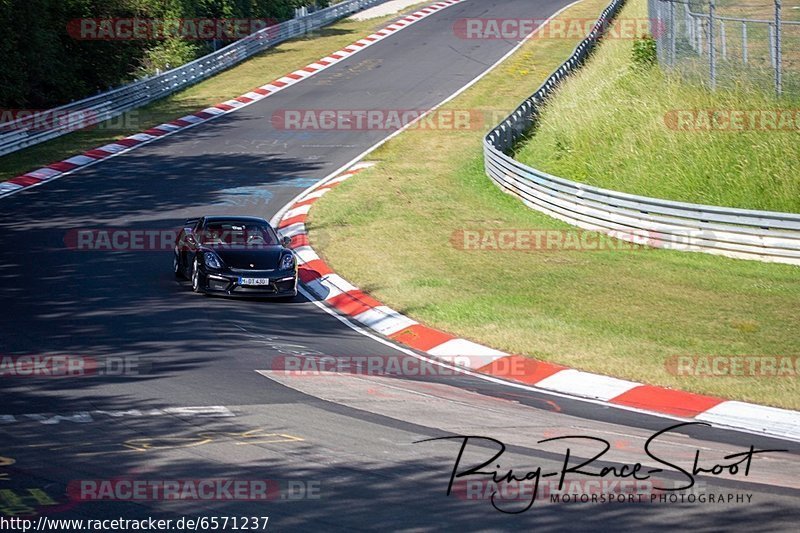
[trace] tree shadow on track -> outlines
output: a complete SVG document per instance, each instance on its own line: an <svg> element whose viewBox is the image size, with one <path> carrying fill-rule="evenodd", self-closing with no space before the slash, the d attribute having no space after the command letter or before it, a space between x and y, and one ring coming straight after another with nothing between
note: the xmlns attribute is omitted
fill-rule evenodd
<svg viewBox="0 0 800 533"><path fill-rule="evenodd" d="M550 503L543 497L528 511L518 515L502 514L493 508L487 491L461 492L445 495L454 456L433 445L419 445L420 458L393 458L398 445L411 445L411 441L386 444L386 462L354 458L353 454L321 456L322 449L307 442L242 445L223 463L213 458L210 449L220 443L185 448L176 458L175 449L153 449L147 452L62 458L54 465L29 471L23 454L14 475L30 484L46 484L48 493L58 504L36 507L36 512L55 518L86 518L99 519L155 517L174 520L180 517L269 517L269 526L287 530L364 531L455 530L476 531L521 528L545 531L594 531L663 530L722 531L743 528L754 531L789 530L799 511L790 501L774 499L765 494L755 495L753 504L713 504L623 503L590 504ZM226 500L223 491L219 500L192 500L190 495L178 500L91 501L91 496L76 489L80 481L102 482L117 479L159 482L171 480L196 481L210 480L237 481L268 480L271 489L266 500L250 501ZM154 418L129 430L154 435L175 431L170 420ZM204 433L223 440L226 432L235 433L243 428L232 420L213 421ZM500 504L507 510L522 509L527 503ZM24 495L24 483L13 490Z"/></svg>

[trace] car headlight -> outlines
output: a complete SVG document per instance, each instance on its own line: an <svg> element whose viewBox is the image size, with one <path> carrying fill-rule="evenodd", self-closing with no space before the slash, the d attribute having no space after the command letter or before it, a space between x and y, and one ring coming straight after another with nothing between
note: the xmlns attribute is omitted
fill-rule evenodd
<svg viewBox="0 0 800 533"><path fill-rule="evenodd" d="M204 252L204 261L206 266L213 269L221 269L222 265L220 260L215 253L211 252Z"/></svg>
<svg viewBox="0 0 800 533"><path fill-rule="evenodd" d="M286 270L293 269L295 264L295 257L291 254L287 254L282 257L279 268L281 270Z"/></svg>

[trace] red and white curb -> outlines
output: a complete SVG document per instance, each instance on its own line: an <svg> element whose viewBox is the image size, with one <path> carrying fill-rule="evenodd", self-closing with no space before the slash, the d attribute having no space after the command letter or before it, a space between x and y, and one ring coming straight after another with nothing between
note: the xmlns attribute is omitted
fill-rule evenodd
<svg viewBox="0 0 800 533"><path fill-rule="evenodd" d="M310 209L317 200L344 181L374 164L361 162L340 174L313 187L294 200L281 215L277 224L280 232L292 239L291 245L298 258L299 276L305 288L314 296L348 317L390 340L459 367L566 395L589 399L615 406L676 418L708 422L714 425L776 436L800 441L800 412L733 401L649 385L581 371L496 350L426 326L382 304L335 273L310 246L305 223Z"/></svg>
<svg viewBox="0 0 800 533"><path fill-rule="evenodd" d="M29 172L0 183L0 198L14 194L26 189L37 186L72 173L77 170L129 151L149 143L206 122L252 104L310 77L387 38L399 31L450 6L463 2L465 0L443 0L415 12L315 62L264 85L251 90L243 95L180 118L83 153Z"/></svg>

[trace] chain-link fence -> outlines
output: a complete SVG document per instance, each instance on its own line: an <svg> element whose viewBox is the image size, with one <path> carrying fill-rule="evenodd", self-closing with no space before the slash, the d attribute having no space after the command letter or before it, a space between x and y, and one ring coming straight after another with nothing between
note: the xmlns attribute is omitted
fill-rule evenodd
<svg viewBox="0 0 800 533"><path fill-rule="evenodd" d="M773 90L779 95L800 96L800 0L648 0L651 32L657 43L658 60L662 66L676 71L688 78L702 81L712 88L737 86Z"/></svg>

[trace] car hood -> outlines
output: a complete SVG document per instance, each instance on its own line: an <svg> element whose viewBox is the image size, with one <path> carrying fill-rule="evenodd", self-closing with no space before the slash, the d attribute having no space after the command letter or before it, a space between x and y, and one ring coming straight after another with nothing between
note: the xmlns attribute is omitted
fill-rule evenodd
<svg viewBox="0 0 800 533"><path fill-rule="evenodd" d="M284 247L277 245L275 246L267 246L254 248L250 247L245 248L229 247L209 247L209 249L214 251L220 258L226 267L237 269L250 270L271 270L278 269L281 256L284 255Z"/></svg>

